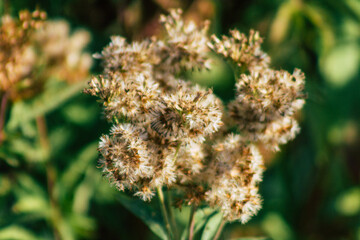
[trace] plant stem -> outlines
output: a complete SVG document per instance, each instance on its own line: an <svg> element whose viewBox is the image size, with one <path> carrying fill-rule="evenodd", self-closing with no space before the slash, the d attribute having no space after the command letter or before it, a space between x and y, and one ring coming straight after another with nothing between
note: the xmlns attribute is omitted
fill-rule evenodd
<svg viewBox="0 0 360 240"><path fill-rule="evenodd" d="M168 198L168 202L169 212L171 224L173 230L174 238L177 239L179 238L178 231L177 232L177 227L173 212L172 205L172 200L170 192L168 190L168 195L167 193ZM174 156L173 161L175 164L178 155L181 144L181 142L179 142L176 148L176 151Z"/></svg>
<svg viewBox="0 0 360 240"><path fill-rule="evenodd" d="M7 92L6 91L2 97L1 101L0 118L0 145L4 137L3 132L3 128L5 121L6 110L8 99L8 97L9 93Z"/></svg>
<svg viewBox="0 0 360 240"><path fill-rule="evenodd" d="M179 235L176 222L173 211L172 204L172 199L170 191L167 191L167 195L168 203L169 212L171 224L171 226L174 232L174 237L175 239L179 239Z"/></svg>
<svg viewBox="0 0 360 240"><path fill-rule="evenodd" d="M194 232L195 220L195 214L197 207L196 205L192 205L189 219L189 240L192 240L194 236Z"/></svg>
<svg viewBox="0 0 360 240"><path fill-rule="evenodd" d="M226 224L226 220L223 218L219 227L213 240L218 240L221 235L223 229Z"/></svg>
<svg viewBox="0 0 360 240"><path fill-rule="evenodd" d="M54 187L56 179L56 170L49 160L50 145L47 132L46 121L43 116L36 117L36 122L39 134L40 139L40 143L45 152L46 168L47 186L49 197L51 208L52 209L51 216L51 222L53 226L53 232L55 240L61 239L61 236L59 227L61 219L61 215L58 207L58 203L55 194Z"/></svg>
<svg viewBox="0 0 360 240"><path fill-rule="evenodd" d="M46 121L44 117L42 116L40 116L36 118L36 122L40 139L40 143L42 147L46 152L50 152L49 151L50 146L47 134L47 130Z"/></svg>
<svg viewBox="0 0 360 240"><path fill-rule="evenodd" d="M169 240L170 239L172 239L172 235L173 236L171 227L168 215L166 208L165 202L164 199L164 195L161 187L158 187L157 190L160 202L161 208L162 213L164 218L165 223L168 233Z"/></svg>

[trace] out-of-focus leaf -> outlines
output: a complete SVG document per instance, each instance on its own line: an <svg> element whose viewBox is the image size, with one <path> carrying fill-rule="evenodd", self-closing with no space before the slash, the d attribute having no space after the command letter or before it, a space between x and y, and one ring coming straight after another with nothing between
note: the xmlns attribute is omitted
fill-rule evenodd
<svg viewBox="0 0 360 240"><path fill-rule="evenodd" d="M270 238L262 237L249 237L247 238L242 238L232 239L235 240L272 240Z"/></svg>
<svg viewBox="0 0 360 240"><path fill-rule="evenodd" d="M49 216L50 212L50 207L46 199L42 197L39 195L24 195L19 198L19 199L15 204L13 207L14 212L22 213L26 214L31 213L45 217L45 218Z"/></svg>
<svg viewBox="0 0 360 240"><path fill-rule="evenodd" d="M216 234L216 233L220 226L222 221L222 216L224 215L220 212L219 212L210 217L205 226L205 228L202 234L201 240L209 240L213 239Z"/></svg>
<svg viewBox="0 0 360 240"><path fill-rule="evenodd" d="M161 215L159 215L159 211L154 210L153 208L144 202L138 199L134 199L129 197L124 194L119 194L118 200L122 203L122 205L143 221L151 230L155 234L162 239L168 239L164 225L164 224L162 220Z"/></svg>
<svg viewBox="0 0 360 240"><path fill-rule="evenodd" d="M2 175L1 173L0 178L0 196L6 195L10 190L11 188L11 182L9 178L5 175Z"/></svg>
<svg viewBox="0 0 360 240"><path fill-rule="evenodd" d="M334 46L335 40L334 30L331 24L329 24L329 20L330 18L327 13L323 9L323 8L310 4L306 4L303 8L304 13L307 17L317 28L320 34L322 43L321 45L322 49L321 50L322 52L326 52Z"/></svg>
<svg viewBox="0 0 360 240"><path fill-rule="evenodd" d="M346 85L349 81L355 77L359 70L360 58L360 49L359 45L355 42L351 43L338 45L333 49L326 55L322 59L320 67L323 74L326 80L333 85L339 87Z"/></svg>
<svg viewBox="0 0 360 240"><path fill-rule="evenodd" d="M226 87L226 85L230 85L233 86L233 84L230 79L223 75L231 74L231 70L221 58L214 56L212 56L211 61L211 66L210 70L206 71L194 71L189 74L189 75L194 82L210 87L217 86Z"/></svg>
<svg viewBox="0 0 360 240"><path fill-rule="evenodd" d="M5 228L1 229L0 230L0 239L15 240L35 240L42 239L38 237L30 231L20 226L14 225L12 225Z"/></svg>
<svg viewBox="0 0 360 240"><path fill-rule="evenodd" d="M13 138L11 138L8 143L9 145L9 150L13 153L14 153L24 157L23 158L30 162L43 162L47 160L48 153L46 149L42 148L38 142L31 141L25 138L17 137Z"/></svg>
<svg viewBox="0 0 360 240"><path fill-rule="evenodd" d="M349 144L347 145L354 144L358 136L358 128L355 121L351 120L349 120L346 122L341 124L337 124L329 129L328 136L328 141L333 144L336 145Z"/></svg>
<svg viewBox="0 0 360 240"><path fill-rule="evenodd" d="M95 189L96 185L97 177L93 177L97 175L94 168L89 168L87 172L86 176L83 182L79 185L75 191L73 203L73 211L80 214L84 214L88 211L90 203L91 197L93 196Z"/></svg>
<svg viewBox="0 0 360 240"><path fill-rule="evenodd" d="M93 219L85 215L79 214L70 214L72 215L68 218L73 228L77 235L81 236L87 239L90 239L96 229L96 221Z"/></svg>
<svg viewBox="0 0 360 240"><path fill-rule="evenodd" d="M348 17L346 18L345 18L342 24L342 29L343 35L342 33L341 39L344 41L357 41L359 38L360 40L360 30L359 32L360 26L360 21L356 21Z"/></svg>
<svg viewBox="0 0 360 240"><path fill-rule="evenodd" d="M287 240L294 239L294 235L290 227L280 215L276 213L268 213L263 220L262 225L263 228L269 236L273 239L280 240Z"/></svg>
<svg viewBox="0 0 360 240"><path fill-rule="evenodd" d="M66 119L76 124L81 125L86 125L94 121L99 116L95 113L97 113L97 109L96 105L87 106L78 104L72 104L64 108L62 112Z"/></svg>
<svg viewBox="0 0 360 240"><path fill-rule="evenodd" d="M194 71L189 74L189 78L196 83L205 86L213 88L215 94L216 94L223 99L227 101L231 100L233 97L233 86L235 81L233 71L229 65L220 58L215 56L211 56L211 69L208 71Z"/></svg>
<svg viewBox="0 0 360 240"><path fill-rule="evenodd" d="M26 194L24 195L31 194L32 194L45 197L47 194L44 188L30 176L26 174L20 173L18 173L17 178L17 182L19 186L19 187L16 188L16 192L20 194Z"/></svg>
<svg viewBox="0 0 360 240"><path fill-rule="evenodd" d="M15 167L19 166L19 161L15 156L14 157L12 152L11 154L8 150L7 152L8 149L2 148L4 149L0 149L0 159L5 161L8 165Z"/></svg>
<svg viewBox="0 0 360 240"><path fill-rule="evenodd" d="M39 116L42 116L56 108L62 104L76 94L80 94L81 90L85 87L85 82L80 82L70 85L60 82L55 82L55 81L47 87L44 92L39 95L35 98L31 100L23 101L19 101L14 104L11 110L10 118L8 123L6 126L10 131L18 127L23 123L31 120Z"/></svg>
<svg viewBox="0 0 360 240"><path fill-rule="evenodd" d="M59 127L55 128L50 132L49 136L49 140L51 148L51 155L54 156L59 156L66 146L71 138L73 133L72 133L70 129L65 127Z"/></svg>
<svg viewBox="0 0 360 240"><path fill-rule="evenodd" d="M348 5L349 9L351 9L360 19L360 2L357 0L345 0L344 2Z"/></svg>
<svg viewBox="0 0 360 240"><path fill-rule="evenodd" d="M76 156L74 160L71 164L65 171L61 177L60 181L59 182L61 187L65 187L67 189L73 187L80 177L84 175L84 171L91 161L93 161L97 156L97 147L98 143L97 142L93 142L83 148L83 150Z"/></svg>
<svg viewBox="0 0 360 240"><path fill-rule="evenodd" d="M345 192L338 197L336 201L335 206L336 210L340 213L347 216L353 216L359 213L360 211L360 190L359 186L354 188L350 189Z"/></svg>
<svg viewBox="0 0 360 240"><path fill-rule="evenodd" d="M60 238L63 239L70 240L74 240L76 239L75 234L71 225L70 221L67 220L69 219L62 219L61 221L57 223L58 225L59 230L60 234Z"/></svg>
<svg viewBox="0 0 360 240"><path fill-rule="evenodd" d="M35 122L31 122L27 121L29 122L23 122L20 127L21 127L22 134L26 137L31 138L35 138L37 136L38 132L38 130L36 126Z"/></svg>
<svg viewBox="0 0 360 240"><path fill-rule="evenodd" d="M293 1L289 1L283 3L276 14L275 18L271 26L270 31L270 35L269 37L272 42L277 44L282 42L286 36L287 32L288 34L289 27L291 23L291 19L293 15L297 10L293 3L295 3Z"/></svg>

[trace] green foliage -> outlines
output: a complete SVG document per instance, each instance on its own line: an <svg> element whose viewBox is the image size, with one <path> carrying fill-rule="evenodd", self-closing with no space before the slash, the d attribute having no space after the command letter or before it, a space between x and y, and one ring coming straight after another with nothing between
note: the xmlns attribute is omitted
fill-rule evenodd
<svg viewBox="0 0 360 240"><path fill-rule="evenodd" d="M207 240L214 239L215 236L221 224L222 220L222 213L219 212L210 217L205 226L203 233L202 232L201 240Z"/></svg>
<svg viewBox="0 0 360 240"><path fill-rule="evenodd" d="M118 198L121 203L136 216L143 220L144 223L158 236L162 239L168 239L165 227L165 225L160 214L160 210L159 209L155 210L150 206L142 201L138 199L134 199L129 197L124 194L119 194L119 198Z"/></svg>

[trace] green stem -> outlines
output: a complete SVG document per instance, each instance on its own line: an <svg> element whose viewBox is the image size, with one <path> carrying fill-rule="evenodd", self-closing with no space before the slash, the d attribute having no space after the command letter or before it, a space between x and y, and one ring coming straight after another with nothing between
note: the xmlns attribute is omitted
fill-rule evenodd
<svg viewBox="0 0 360 240"><path fill-rule="evenodd" d="M171 223L171 226L174 232L174 237L175 239L179 239L179 235L176 222L173 211L172 204L172 199L170 191L168 191L167 194L168 203L170 219Z"/></svg>
<svg viewBox="0 0 360 240"><path fill-rule="evenodd" d="M45 117L41 116L36 118L36 122L39 134L40 139L40 143L45 153L46 167L47 186L49 197L51 209L52 209L51 214L51 221L53 228L54 239L58 240L61 239L61 234L60 228L61 216L57 200L55 196L54 186L56 181L56 170L49 159L50 146L47 131L46 122Z"/></svg>
<svg viewBox="0 0 360 240"><path fill-rule="evenodd" d="M194 236L194 232L195 220L195 214L197 207L196 205L192 205L189 219L189 240L192 240Z"/></svg>
<svg viewBox="0 0 360 240"><path fill-rule="evenodd" d="M177 229L177 227L173 212L172 205L171 195L169 191L168 190L167 196L169 212L171 224L170 226L173 231L173 233L174 239L178 239L179 237ZM175 164L178 155L181 144L181 142L179 142L177 146L176 151L174 156L173 161ZM160 189L162 192L161 188ZM159 196L160 198L160 193Z"/></svg>
<svg viewBox="0 0 360 240"><path fill-rule="evenodd" d="M168 214L166 208L165 202L164 199L164 195L161 187L158 187L157 190L160 202L160 205L161 209L164 219L168 234L169 239L172 239L173 234L172 231L170 223Z"/></svg>
<svg viewBox="0 0 360 240"><path fill-rule="evenodd" d="M221 235L223 229L226 224L226 220L223 218L221 223L219 227L213 240L218 240Z"/></svg>

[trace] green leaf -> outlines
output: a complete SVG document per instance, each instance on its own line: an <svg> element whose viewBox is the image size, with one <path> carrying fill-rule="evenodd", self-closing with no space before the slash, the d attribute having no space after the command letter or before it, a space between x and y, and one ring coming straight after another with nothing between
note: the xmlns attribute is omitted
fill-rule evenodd
<svg viewBox="0 0 360 240"><path fill-rule="evenodd" d="M9 149L2 148L4 149L0 149L0 159L3 160L9 165L13 167L18 167L20 164L18 159L14 156L13 157L13 153L11 153L8 151L7 150Z"/></svg>
<svg viewBox="0 0 360 240"><path fill-rule="evenodd" d="M335 207L338 212L346 216L353 216L357 215L360 211L360 187L355 187L346 191L337 197L336 201L335 202Z"/></svg>
<svg viewBox="0 0 360 240"><path fill-rule="evenodd" d="M57 156L62 155L63 150L64 151L66 147L71 141L68 141L73 137L73 133L69 127L63 126L59 126L61 127L53 127L50 132L49 135L49 140L51 148L51 156Z"/></svg>
<svg viewBox="0 0 360 240"><path fill-rule="evenodd" d="M16 136L8 139L8 150L13 154L18 155L16 156L21 156L29 162L42 162L46 161L47 153L46 149L42 148L38 142L35 142L25 138Z"/></svg>
<svg viewBox="0 0 360 240"><path fill-rule="evenodd" d="M168 239L164 225L161 215L159 215L159 211L155 211L151 206L142 201L138 199L131 198L127 196L124 194L119 194L118 200L122 203L122 205L143 221L151 230L155 234L162 239Z"/></svg>
<svg viewBox="0 0 360 240"><path fill-rule="evenodd" d="M291 25L292 18L297 9L293 2L292 1L288 1L283 3L276 14L275 18L271 26L270 35L269 37L271 42L278 44L282 42L285 38L288 33L289 30Z"/></svg>
<svg viewBox="0 0 360 240"><path fill-rule="evenodd" d="M31 240L35 240L42 239L35 235L30 231L20 226L14 225L1 229L0 230L0 239L22 240L24 239Z"/></svg>
<svg viewBox="0 0 360 240"><path fill-rule="evenodd" d="M97 226L96 221L92 218L88 216L75 213L77 214L71 214L67 219L72 227L76 235L84 237L86 239L92 239L92 236L94 236L94 233L97 228Z"/></svg>
<svg viewBox="0 0 360 240"><path fill-rule="evenodd" d="M335 36L333 26L329 23L329 19L332 19L331 18L323 8L317 6L312 4L306 4L303 9L303 12L307 18L317 29L321 39L321 51L326 52L334 46L335 42Z"/></svg>
<svg viewBox="0 0 360 240"><path fill-rule="evenodd" d="M214 209L207 207L206 208L198 209L195 214L195 222L194 231L194 235L202 229L206 223L209 217L214 214ZM181 240L186 240L188 236L188 227L187 225L181 237Z"/></svg>
<svg viewBox="0 0 360 240"><path fill-rule="evenodd" d="M6 174L1 174L0 177L0 197L4 196L5 195L11 191L11 188L12 186L10 177L5 175Z"/></svg>
<svg viewBox="0 0 360 240"><path fill-rule="evenodd" d="M79 125L86 125L90 124L95 121L98 117L98 107L95 105L89 105L76 103L67 106L62 110L62 114L64 115L67 120Z"/></svg>
<svg viewBox="0 0 360 240"><path fill-rule="evenodd" d="M90 168L86 171L86 175L85 178L78 186L74 194L73 205L73 212L80 214L84 214L88 211L90 204L90 202L92 198L95 193L95 189L97 185L98 180L97 176L101 176L96 172L95 168Z"/></svg>
<svg viewBox="0 0 360 240"><path fill-rule="evenodd" d="M60 181L60 185L68 189L74 187L76 183L84 174L84 169L86 169L92 161L94 161L98 154L97 149L98 144L97 142L93 142L84 147L83 149L75 158L72 162L71 164L66 170L61 177Z"/></svg>
<svg viewBox="0 0 360 240"><path fill-rule="evenodd" d="M262 227L266 232L272 239L280 240L284 240L295 239L294 237L294 233L289 225L282 216L277 213L273 212L269 212L264 218L262 223Z"/></svg>
<svg viewBox="0 0 360 240"><path fill-rule="evenodd" d="M38 195L24 195L19 198L19 199L15 204L12 209L16 212L27 214L34 214L39 215L42 217L46 218L51 215L50 214L50 206L45 198Z"/></svg>
<svg viewBox="0 0 360 240"><path fill-rule="evenodd" d="M346 3L350 10L351 10L355 13L358 18L360 18L360 2L356 0L345 0L344 2Z"/></svg>
<svg viewBox="0 0 360 240"><path fill-rule="evenodd" d="M339 44L334 48L326 55L321 59L321 65L320 63L321 70L326 80L331 84L337 87L341 87L344 86L351 80L355 77L359 70L360 59L359 54L360 49L359 45L355 42L349 42L345 43Z"/></svg>
<svg viewBox="0 0 360 240"><path fill-rule="evenodd" d="M245 238L237 238L233 240L271 240L271 238L261 237L247 237Z"/></svg>
<svg viewBox="0 0 360 240"><path fill-rule="evenodd" d="M19 101L14 104L11 110L10 117L9 121L6 127L9 131L13 130L20 126L23 123L31 120L39 116L42 116L49 112L53 110L75 95L80 93L85 86L86 82L80 82L70 85L61 82L53 81L46 87L45 91L33 99L25 101Z"/></svg>
<svg viewBox="0 0 360 240"><path fill-rule="evenodd" d="M44 185L40 185L34 178L26 174L20 173L18 173L17 176L17 182L20 187L20 188L17 187L16 189L18 194L32 194L42 196L42 197L46 197L47 195L46 190L43 188L45 187Z"/></svg>
<svg viewBox="0 0 360 240"><path fill-rule="evenodd" d="M205 226L205 228L202 235L201 240L209 240L213 239L215 235L221 224L223 215L221 212L219 212L210 217Z"/></svg>

